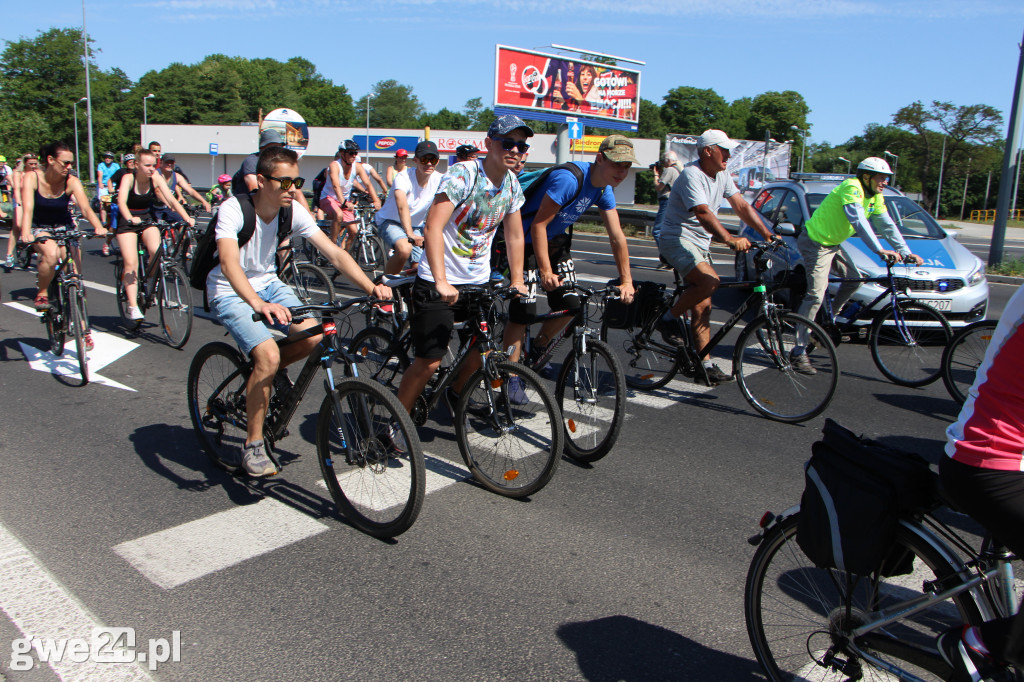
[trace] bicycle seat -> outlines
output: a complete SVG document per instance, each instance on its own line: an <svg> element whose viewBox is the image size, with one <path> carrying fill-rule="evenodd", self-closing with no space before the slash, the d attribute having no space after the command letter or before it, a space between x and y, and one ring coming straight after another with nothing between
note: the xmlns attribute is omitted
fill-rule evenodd
<svg viewBox="0 0 1024 682"><path fill-rule="evenodd" d="M416 279L416 275L391 275L385 274L381 276L381 282L387 286L393 288L400 287L414 283Z"/></svg>

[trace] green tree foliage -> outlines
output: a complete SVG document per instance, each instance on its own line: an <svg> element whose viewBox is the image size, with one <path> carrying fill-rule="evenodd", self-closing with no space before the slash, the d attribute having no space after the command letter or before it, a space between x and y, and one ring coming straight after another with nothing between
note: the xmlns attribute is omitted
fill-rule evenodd
<svg viewBox="0 0 1024 682"><path fill-rule="evenodd" d="M748 136L748 121L751 116L751 108L752 100L748 97L740 97L729 104L725 123L721 129L733 138L746 139ZM764 135L762 130L758 136L751 139L763 139Z"/></svg>
<svg viewBox="0 0 1024 682"><path fill-rule="evenodd" d="M446 108L444 108L434 113L426 113L420 116L417 127L428 127L438 130L468 130L470 125L470 117L463 113L453 112Z"/></svg>
<svg viewBox="0 0 1024 682"><path fill-rule="evenodd" d="M418 118L425 112L411 86L403 85L392 79L380 81L373 85L369 121L371 127L392 128L413 128L417 126ZM356 104L357 121L366 121L367 97L363 96Z"/></svg>
<svg viewBox="0 0 1024 682"><path fill-rule="evenodd" d="M667 127L669 133L698 134L709 128L719 128L728 123L728 103L712 89L702 89L686 86L680 86L669 91L661 108L661 117Z"/></svg>
<svg viewBox="0 0 1024 682"><path fill-rule="evenodd" d="M470 121L469 125L467 129L473 131L486 131L494 117L493 109L484 106L480 97L472 98L466 102L463 108L463 112L469 117Z"/></svg>
<svg viewBox="0 0 1024 682"><path fill-rule="evenodd" d="M655 102L641 98L639 104L638 129L635 136L641 138L659 140L663 144L667 134L670 132L662 119L661 109Z"/></svg>
<svg viewBox="0 0 1024 682"><path fill-rule="evenodd" d="M769 91L756 96L750 103L750 111L745 132L746 139L763 139L766 130L771 131L771 136L780 141L791 138L792 134L799 134L790 127L795 125L802 130L808 130L807 118L811 110L802 96L794 91L785 91L781 92Z"/></svg>

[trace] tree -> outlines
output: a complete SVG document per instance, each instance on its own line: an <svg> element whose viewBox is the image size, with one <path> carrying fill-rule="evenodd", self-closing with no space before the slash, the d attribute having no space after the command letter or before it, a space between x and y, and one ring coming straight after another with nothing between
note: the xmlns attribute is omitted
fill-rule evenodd
<svg viewBox="0 0 1024 682"><path fill-rule="evenodd" d="M664 98L664 103L661 107L661 116L669 133L692 134L696 135L710 128L719 128L727 123L728 105L725 100L712 89L702 89L686 86L673 88Z"/></svg>
<svg viewBox="0 0 1024 682"><path fill-rule="evenodd" d="M403 85L394 80L383 80L374 84L372 91L372 102L370 106L370 123L371 127L392 128L413 128L417 126L417 119L423 114L423 109L411 86ZM363 96L356 104L356 113L358 120L366 121L367 97Z"/></svg>
<svg viewBox="0 0 1024 682"><path fill-rule="evenodd" d="M470 117L463 113L453 112L446 108L443 108L435 113L429 113L421 115L416 127L429 127L433 129L444 130L465 130L469 129L470 123Z"/></svg>
<svg viewBox="0 0 1024 682"><path fill-rule="evenodd" d="M755 137L750 137L748 130L749 126L748 123L751 116L751 108L752 100L748 97L742 97L735 100L729 105L726 118L726 121L721 129L733 138L748 139L763 139L764 136L763 131Z"/></svg>
<svg viewBox="0 0 1024 682"><path fill-rule="evenodd" d="M809 127L807 120L810 110L802 95L794 91L768 91L757 96L750 102L750 111L745 132L746 139L764 139L766 129L779 141L789 138L794 125L806 132Z"/></svg>
<svg viewBox="0 0 1024 682"><path fill-rule="evenodd" d="M669 132L662 118L661 109L657 104L649 100L641 98L639 105L638 129L635 135L641 138L656 139L664 143L667 133Z"/></svg>
<svg viewBox="0 0 1024 682"><path fill-rule="evenodd" d="M467 130L478 131L486 131L494 117L493 109L483 106L481 97L468 99L463 108L463 112L471 119Z"/></svg>

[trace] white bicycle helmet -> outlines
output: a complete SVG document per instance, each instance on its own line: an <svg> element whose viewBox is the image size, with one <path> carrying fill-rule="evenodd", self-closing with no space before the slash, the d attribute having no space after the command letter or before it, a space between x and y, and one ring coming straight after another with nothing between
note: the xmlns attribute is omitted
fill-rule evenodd
<svg viewBox="0 0 1024 682"><path fill-rule="evenodd" d="M858 163L857 171L864 171L877 174L886 174L891 176L893 173L889 165L884 159L877 157L869 157Z"/></svg>

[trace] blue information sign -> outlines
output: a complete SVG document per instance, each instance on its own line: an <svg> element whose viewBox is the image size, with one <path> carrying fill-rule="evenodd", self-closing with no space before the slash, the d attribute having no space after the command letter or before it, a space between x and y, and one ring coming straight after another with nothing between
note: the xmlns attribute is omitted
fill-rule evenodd
<svg viewBox="0 0 1024 682"><path fill-rule="evenodd" d="M568 123L569 140L583 140L583 124L578 121Z"/></svg>
<svg viewBox="0 0 1024 682"><path fill-rule="evenodd" d="M209 148L209 154L214 156L218 155L218 143L210 143Z"/></svg>

